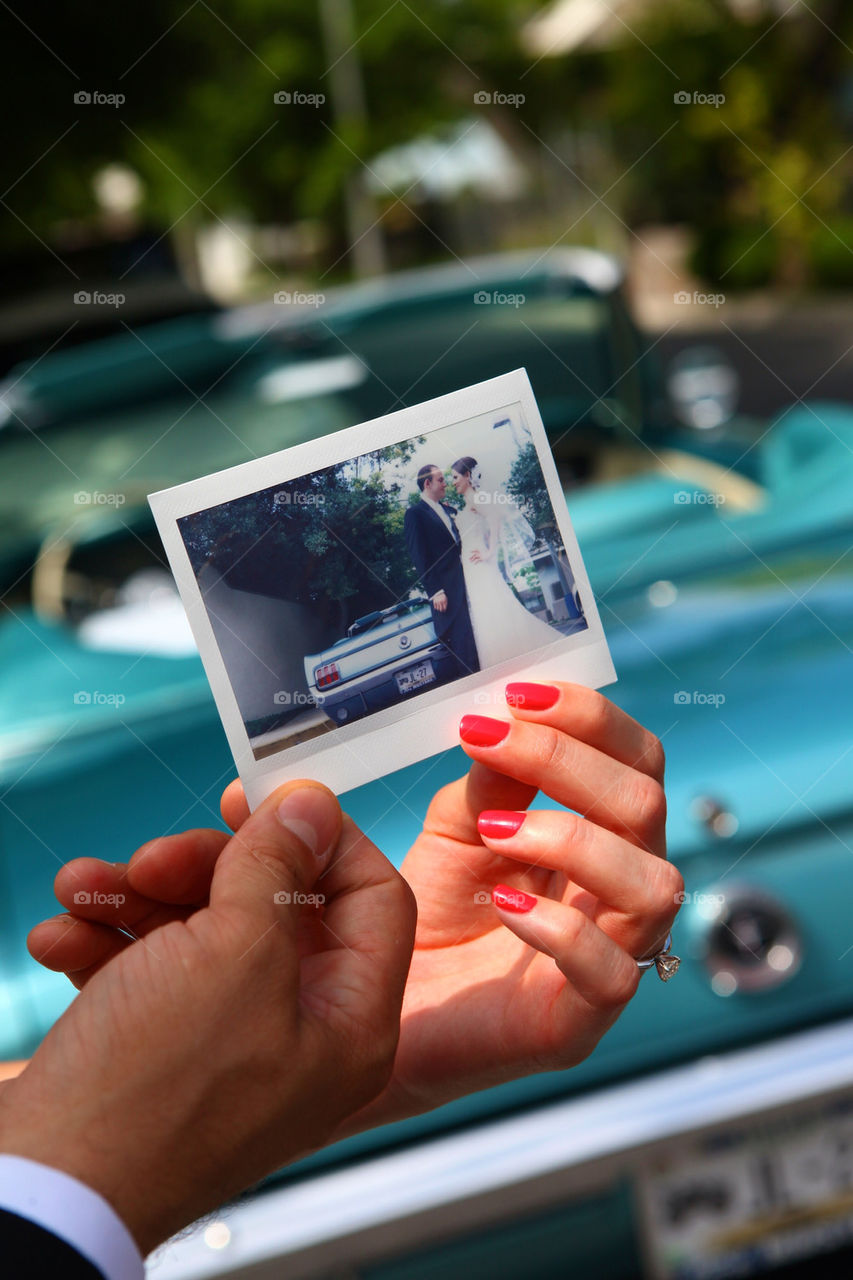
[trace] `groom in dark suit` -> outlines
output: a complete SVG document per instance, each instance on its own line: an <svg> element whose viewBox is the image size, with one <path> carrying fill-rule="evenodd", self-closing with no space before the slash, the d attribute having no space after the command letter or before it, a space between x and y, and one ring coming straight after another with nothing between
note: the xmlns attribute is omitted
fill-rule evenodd
<svg viewBox="0 0 853 1280"><path fill-rule="evenodd" d="M457 660L459 677L479 670L479 661L469 614L461 552L461 539L455 523L453 507L443 502L446 486L442 470L432 463L420 468L416 479L422 500L407 509L404 520L404 529L409 553L431 602L436 636Z"/></svg>

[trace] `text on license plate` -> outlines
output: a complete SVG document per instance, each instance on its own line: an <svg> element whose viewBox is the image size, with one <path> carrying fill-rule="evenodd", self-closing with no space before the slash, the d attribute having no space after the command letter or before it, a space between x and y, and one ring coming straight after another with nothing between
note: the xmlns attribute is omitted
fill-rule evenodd
<svg viewBox="0 0 853 1280"><path fill-rule="evenodd" d="M399 693L406 693L435 681L435 674L431 660L425 660L416 665L395 674Z"/></svg>
<svg viewBox="0 0 853 1280"><path fill-rule="evenodd" d="M656 1280L706 1280L750 1276L797 1259L810 1258L853 1241L853 1099L812 1105L807 1110L763 1122L754 1121L707 1137L676 1153L664 1153L649 1162L636 1183L651 1276Z"/></svg>

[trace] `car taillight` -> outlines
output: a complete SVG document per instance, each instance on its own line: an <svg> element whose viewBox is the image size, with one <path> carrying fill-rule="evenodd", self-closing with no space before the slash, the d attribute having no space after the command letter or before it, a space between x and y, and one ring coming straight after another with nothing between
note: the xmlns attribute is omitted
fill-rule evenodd
<svg viewBox="0 0 853 1280"><path fill-rule="evenodd" d="M315 682L318 689L326 688L340 680L340 671L337 663L332 662L315 668Z"/></svg>

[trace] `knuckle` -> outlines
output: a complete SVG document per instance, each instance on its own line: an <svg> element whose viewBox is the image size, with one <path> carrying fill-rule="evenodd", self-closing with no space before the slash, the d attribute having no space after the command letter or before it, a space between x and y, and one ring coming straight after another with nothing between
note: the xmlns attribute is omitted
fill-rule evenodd
<svg viewBox="0 0 853 1280"><path fill-rule="evenodd" d="M594 690L585 689L579 709L582 714L585 729L595 740L608 737L614 717L612 704L605 696Z"/></svg>
<svg viewBox="0 0 853 1280"><path fill-rule="evenodd" d="M272 838L253 835L251 842L245 848L245 852L269 874L271 880L280 881L283 872L299 890L304 889L308 886L309 877L307 873L306 861L294 845L282 843Z"/></svg>
<svg viewBox="0 0 853 1280"><path fill-rule="evenodd" d="M654 778L662 784L664 776L666 760L664 748L659 738L650 734L642 755L642 762L645 768L649 770Z"/></svg>
<svg viewBox="0 0 853 1280"><path fill-rule="evenodd" d="M561 946L568 952L575 950L581 945L582 938L587 929L591 927L590 922L583 912L576 908L571 908L567 910L564 924L561 930Z"/></svg>
<svg viewBox="0 0 853 1280"><path fill-rule="evenodd" d="M566 810L559 813L559 843L561 847L570 848L574 851L581 852L596 848L596 842L597 828L587 819L580 814L570 810Z"/></svg>
<svg viewBox="0 0 853 1280"><path fill-rule="evenodd" d="M656 836L665 824L667 809L665 791L660 783L644 774L633 772L629 796L629 811L631 815L631 825L637 827L645 834Z"/></svg>
<svg viewBox="0 0 853 1280"><path fill-rule="evenodd" d="M684 892L685 882L682 874L673 864L667 861L661 860L661 873L666 883L665 894L662 895L662 911L668 918L674 916L684 898Z"/></svg>
<svg viewBox="0 0 853 1280"><path fill-rule="evenodd" d="M544 770L550 772L559 772L566 768L568 752L568 739L561 731L547 726L536 726L535 742L536 746L536 762Z"/></svg>
<svg viewBox="0 0 853 1280"><path fill-rule="evenodd" d="M638 988L641 973L635 961L626 955L614 973L605 991L605 1004L614 1009L620 1009L632 999Z"/></svg>
<svg viewBox="0 0 853 1280"><path fill-rule="evenodd" d="M668 925L674 917L684 886L683 877L676 867L665 859L660 857L655 857L649 867L649 876L643 901L640 905L639 914L646 920L651 919L660 925Z"/></svg>

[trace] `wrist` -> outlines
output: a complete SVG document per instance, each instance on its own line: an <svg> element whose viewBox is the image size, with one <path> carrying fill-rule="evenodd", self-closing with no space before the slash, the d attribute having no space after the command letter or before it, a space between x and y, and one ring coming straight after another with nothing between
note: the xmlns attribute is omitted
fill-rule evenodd
<svg viewBox="0 0 853 1280"><path fill-rule="evenodd" d="M93 1116L87 1121L66 1099L60 1107L55 1101L39 1097L36 1089L24 1086L25 1075L10 1082L0 1091L0 1154L14 1156L40 1164L72 1178L99 1196L115 1212L144 1258L164 1237L159 1235L142 1210L151 1206L134 1186L135 1180L128 1166L128 1151L122 1156L121 1134L110 1136ZM102 1135L100 1145L90 1139L95 1133Z"/></svg>
<svg viewBox="0 0 853 1280"><path fill-rule="evenodd" d="M98 1275L123 1277L127 1280L143 1280L144 1264L142 1255L124 1223L101 1195L72 1176L43 1161L0 1153L0 1207L47 1232L93 1264Z"/></svg>

